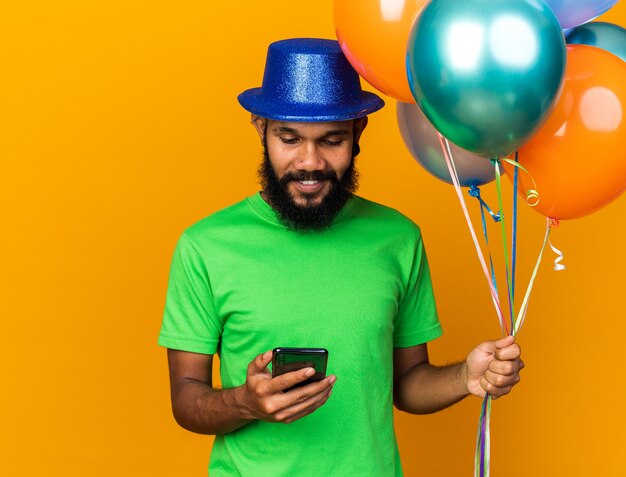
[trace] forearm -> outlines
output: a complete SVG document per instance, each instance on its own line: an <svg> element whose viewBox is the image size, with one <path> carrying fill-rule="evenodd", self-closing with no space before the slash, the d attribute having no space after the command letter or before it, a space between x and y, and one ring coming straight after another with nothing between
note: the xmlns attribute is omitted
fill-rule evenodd
<svg viewBox="0 0 626 477"><path fill-rule="evenodd" d="M470 394L467 387L465 366L463 362L440 367L434 366L428 363L423 363L416 366L397 379L394 385L394 403L398 409L415 414L424 414L433 413L448 407L463 399Z"/></svg>
<svg viewBox="0 0 626 477"><path fill-rule="evenodd" d="M179 425L188 430L196 433L216 435L229 433L241 427L254 420L248 411L242 404L243 386L227 389L215 389L205 383L192 379L186 379L172 394L172 407L174 416Z"/></svg>

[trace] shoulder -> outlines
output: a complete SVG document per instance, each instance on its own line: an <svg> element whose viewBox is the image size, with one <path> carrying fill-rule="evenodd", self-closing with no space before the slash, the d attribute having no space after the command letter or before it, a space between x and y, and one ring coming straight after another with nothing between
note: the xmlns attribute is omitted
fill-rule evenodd
<svg viewBox="0 0 626 477"><path fill-rule="evenodd" d="M214 212L185 229L182 236L192 242L201 242L209 238L225 233L229 230L239 227L251 220L252 215L250 206L247 198L236 203Z"/></svg>
<svg viewBox="0 0 626 477"><path fill-rule="evenodd" d="M355 196L356 207L355 216L359 218L376 221L379 225L388 228L394 232L402 232L419 236L421 235L420 228L413 220L394 208L363 198L359 196Z"/></svg>

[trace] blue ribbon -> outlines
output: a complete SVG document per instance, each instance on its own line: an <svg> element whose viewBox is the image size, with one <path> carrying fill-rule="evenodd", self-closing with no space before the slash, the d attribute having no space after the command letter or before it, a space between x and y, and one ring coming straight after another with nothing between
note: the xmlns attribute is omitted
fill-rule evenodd
<svg viewBox="0 0 626 477"><path fill-rule="evenodd" d="M479 201L480 205L483 233L484 235L488 253L492 279L495 291L498 291L495 273L495 268L493 264L492 256L489 245L488 235L485 212L486 209L495 222L499 222L501 219L500 213L494 213L485 202L480 195L480 190L476 185L472 185L468 192L471 197L475 197Z"/></svg>
<svg viewBox="0 0 626 477"><path fill-rule="evenodd" d="M478 199L482 207L487 210L495 222L500 222L501 218L500 212L494 213L491 209L485 202L482 198L480 194L480 190L476 185L472 185L468 192L469 195Z"/></svg>

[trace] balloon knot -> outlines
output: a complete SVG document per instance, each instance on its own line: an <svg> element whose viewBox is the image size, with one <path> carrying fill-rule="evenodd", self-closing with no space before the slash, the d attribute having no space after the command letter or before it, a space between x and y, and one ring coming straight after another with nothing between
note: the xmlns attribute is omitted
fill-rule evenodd
<svg viewBox="0 0 626 477"><path fill-rule="evenodd" d="M555 228L559 227L560 223L558 219L548 218L547 217L548 223L548 225L553 228Z"/></svg>
<svg viewBox="0 0 626 477"><path fill-rule="evenodd" d="M490 161L494 166L498 164L499 164L499 159L497 158L493 158L495 159L490 159Z"/></svg>
<svg viewBox="0 0 626 477"><path fill-rule="evenodd" d="M477 186L473 185L472 185L468 191L468 194L472 197L480 197L480 190Z"/></svg>

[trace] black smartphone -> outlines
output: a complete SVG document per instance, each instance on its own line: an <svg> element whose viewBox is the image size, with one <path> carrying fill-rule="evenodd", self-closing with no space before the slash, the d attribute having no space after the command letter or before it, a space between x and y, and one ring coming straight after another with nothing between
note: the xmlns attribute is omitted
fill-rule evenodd
<svg viewBox="0 0 626 477"><path fill-rule="evenodd" d="M308 367L314 368L315 374L306 380L295 385L285 390L285 392L294 388L324 379L326 375L326 370L328 358L328 351L323 348L275 348L273 351L272 366L272 378L289 372Z"/></svg>

